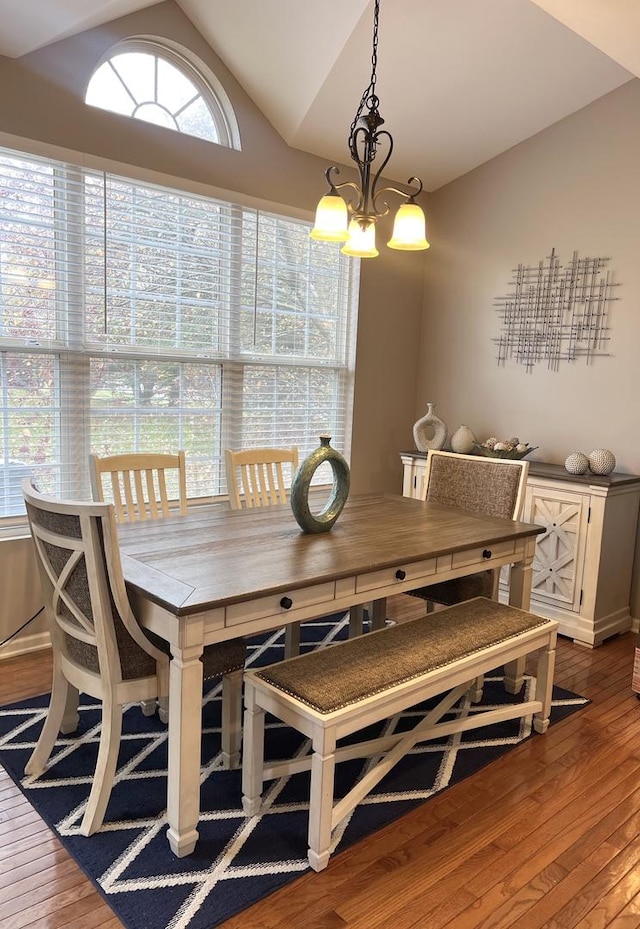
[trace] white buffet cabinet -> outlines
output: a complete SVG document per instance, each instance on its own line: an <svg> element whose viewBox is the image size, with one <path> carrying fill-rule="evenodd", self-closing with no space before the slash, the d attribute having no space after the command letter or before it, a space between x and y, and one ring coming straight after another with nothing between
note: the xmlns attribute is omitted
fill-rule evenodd
<svg viewBox="0 0 640 929"><path fill-rule="evenodd" d="M610 636L631 629L630 596L640 496L640 476L623 474L574 476L567 473L563 466L531 461L522 520L545 526L546 532L538 537L533 568L531 611L560 622L560 633L588 646L596 646ZM417 452L408 452L401 455L403 467L403 495L420 498L423 486L426 454ZM507 583L504 577L501 594L506 595Z"/></svg>

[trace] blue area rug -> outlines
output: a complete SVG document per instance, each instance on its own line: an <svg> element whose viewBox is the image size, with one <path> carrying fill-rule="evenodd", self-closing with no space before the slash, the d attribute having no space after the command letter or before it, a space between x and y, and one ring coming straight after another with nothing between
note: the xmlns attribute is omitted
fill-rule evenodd
<svg viewBox="0 0 640 929"><path fill-rule="evenodd" d="M88 839L78 834L97 755L101 705L85 697L81 702L79 732L59 739L49 769L38 779L23 778L24 766L36 742L48 705L48 695L0 709L0 762L103 895L119 919L130 929L211 929L306 871L309 772L266 784L266 811L258 817L246 818L241 809L241 773L220 768L220 686L216 685L204 696L200 837L194 854L180 860L171 853L165 834L167 730L156 716L147 719L135 705L126 712L116 780L102 830ZM334 831L337 851L359 840L491 762L531 735L531 718L514 720L415 747ZM348 617L340 615L302 625L303 649L331 644L347 635ZM270 758L289 757L306 750L302 736L272 719L267 731L266 754ZM248 664L256 667L283 658L284 637L281 632L250 640ZM500 675L487 677L481 706L528 699L533 681L527 678L522 694L515 697L504 692ZM555 687L552 725L589 701ZM366 759L338 764L335 793L343 795L361 774ZM410 728L415 722L416 708L393 721L397 729ZM465 715L475 710L465 699L452 712ZM378 727L371 727L368 736L378 733Z"/></svg>

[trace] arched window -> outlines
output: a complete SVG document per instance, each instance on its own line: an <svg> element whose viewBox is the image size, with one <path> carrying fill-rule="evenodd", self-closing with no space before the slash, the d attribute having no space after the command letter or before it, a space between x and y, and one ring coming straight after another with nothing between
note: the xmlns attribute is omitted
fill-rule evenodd
<svg viewBox="0 0 640 929"><path fill-rule="evenodd" d="M187 52L154 39L137 37L124 40L112 48L94 72L88 85L85 100L87 104L136 119L142 120L231 148L240 149L239 131L232 106L221 84L202 62L195 63Z"/></svg>

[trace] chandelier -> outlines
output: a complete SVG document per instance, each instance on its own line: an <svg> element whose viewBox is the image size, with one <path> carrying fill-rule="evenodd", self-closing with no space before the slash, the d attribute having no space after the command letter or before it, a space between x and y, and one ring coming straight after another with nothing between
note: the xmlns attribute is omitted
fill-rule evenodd
<svg viewBox="0 0 640 929"><path fill-rule="evenodd" d="M336 165L326 168L325 175L330 190L318 202L314 227L310 234L311 239L333 242L344 242L341 252L352 257L370 258L378 256L375 239L376 222L389 213L390 208L386 198L389 193L398 195L407 201L399 207L395 216L392 236L387 245L393 249L414 251L430 248L425 236L425 216L415 199L423 189L422 181L412 176L407 183L416 187L408 192L389 186L378 188L380 177L393 152L393 138L387 130L380 129L384 122L379 112L379 100L376 94L379 8L381 0L375 0L371 79L364 92L350 128L348 143L351 158L358 166L359 182L350 181L335 183L331 178L341 173ZM385 156L376 171L372 166L382 142L381 154ZM348 191L345 198L340 191Z"/></svg>

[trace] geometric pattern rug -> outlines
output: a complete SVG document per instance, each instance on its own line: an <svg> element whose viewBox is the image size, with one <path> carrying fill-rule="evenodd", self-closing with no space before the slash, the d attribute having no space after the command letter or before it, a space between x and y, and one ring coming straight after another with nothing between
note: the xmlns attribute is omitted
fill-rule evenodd
<svg viewBox="0 0 640 929"><path fill-rule="evenodd" d="M307 847L309 771L266 783L263 808L258 816L246 817L241 807L241 772L222 769L220 757L220 684L214 681L203 697L200 837L193 855L178 859L171 853L166 837L166 791L167 729L156 716L146 718L135 704L126 710L116 779L101 831L88 838L78 833L96 761L101 717L100 703L81 695L79 730L71 736L60 736L46 772L39 778L24 777L24 767L37 740L48 706L48 695L0 708L0 761L39 814L53 829L127 929L211 929L308 870ZM515 719L415 746L334 830L333 847L339 852L493 761L532 735L531 717ZM528 700L536 681L528 677L520 695L505 694L500 673L487 676L481 704L472 704L464 697L448 716L473 714L478 708ZM335 615L301 625L302 649L324 647L348 636L348 615ZM265 756L274 759L308 752L308 740L275 719L267 718ZM282 658L285 640L281 631L249 640L248 666L266 665ZM358 739L410 728L428 702L353 736ZM362 774L367 759L342 762L336 769L336 796L344 795ZM590 701L554 687L551 725Z"/></svg>

